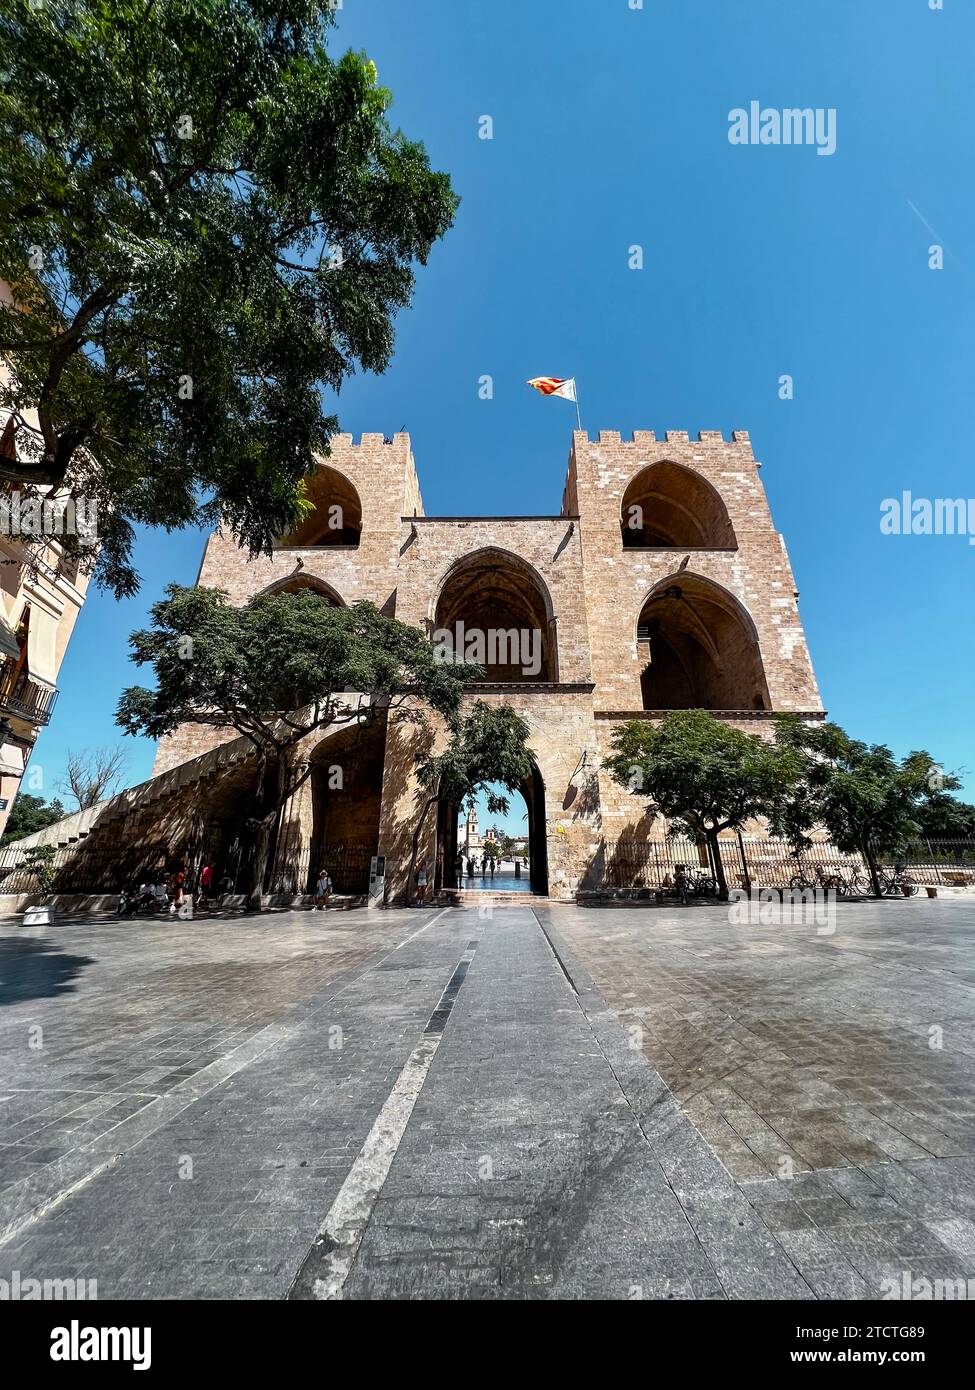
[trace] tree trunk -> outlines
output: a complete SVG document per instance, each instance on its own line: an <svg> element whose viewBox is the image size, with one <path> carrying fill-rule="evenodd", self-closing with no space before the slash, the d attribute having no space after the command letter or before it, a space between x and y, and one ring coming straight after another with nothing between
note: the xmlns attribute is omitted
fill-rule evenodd
<svg viewBox="0 0 975 1390"><path fill-rule="evenodd" d="M247 901L247 911L260 913L265 907L264 886L272 838L283 807L288 797L291 771L291 765L287 752L283 750L278 754L276 774L273 790L263 796L264 813L255 823L255 840L252 861L251 881Z"/></svg>
<svg viewBox="0 0 975 1390"><path fill-rule="evenodd" d="M718 833L715 829L705 833L710 850L718 887L718 896L721 901L727 901L729 896L725 873L721 856Z"/></svg>
<svg viewBox="0 0 975 1390"><path fill-rule="evenodd" d="M262 912L265 906L264 895L264 883L266 875L272 836L279 808L256 823L251 866L251 880L247 900L247 911L252 912Z"/></svg>
<svg viewBox="0 0 975 1390"><path fill-rule="evenodd" d="M864 842L861 846L861 851L867 864L875 897L879 898L883 896L879 880L878 872L875 858L867 842Z"/></svg>

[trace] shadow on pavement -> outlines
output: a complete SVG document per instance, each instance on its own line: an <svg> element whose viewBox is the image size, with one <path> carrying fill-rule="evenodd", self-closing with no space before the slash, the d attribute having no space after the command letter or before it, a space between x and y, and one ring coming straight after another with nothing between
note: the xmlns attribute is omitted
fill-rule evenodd
<svg viewBox="0 0 975 1390"><path fill-rule="evenodd" d="M0 937L0 1007L31 999L52 997L74 991L73 983L83 968L94 963L93 957L66 954L46 941L20 937Z"/></svg>

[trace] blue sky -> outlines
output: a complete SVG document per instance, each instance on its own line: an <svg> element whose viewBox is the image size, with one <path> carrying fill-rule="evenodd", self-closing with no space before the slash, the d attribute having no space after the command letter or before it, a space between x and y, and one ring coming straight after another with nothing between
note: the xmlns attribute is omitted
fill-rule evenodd
<svg viewBox="0 0 975 1390"><path fill-rule="evenodd" d="M396 357L387 375L351 380L337 404L344 431L411 431L427 514L557 513L575 412L568 403L540 398L523 384L532 374L576 375L587 429L749 429L778 527L785 535L801 594L800 606L826 707L851 733L902 752L924 746L947 767L966 770L966 794L975 798L975 759L970 734L973 675L972 609L975 550L963 537L881 536L880 504L886 496L958 497L973 494L973 187L975 6L955 0L932 12L926 0L819 0L814 6L755 0L646 0L642 11L621 0L345 0L332 48L365 48L396 97L392 118L450 174L463 200L456 226L419 273L414 307L399 319ZM140 536L137 557L145 582L136 601L90 597L62 670L59 707L34 756L52 788L67 749L114 742L117 694L136 678L125 643L167 581L195 580L204 538L189 532ZM767 107L836 108L837 152L828 158L807 147L731 146L727 114L755 100ZM131 782L148 774L153 747L129 739ZM928 246L938 240L948 248L944 271L928 269ZM628 270L628 247L643 246L645 269ZM493 375L494 400L478 399L478 378ZM794 377L795 399L778 399L781 375ZM478 139L480 116L493 117L494 139Z"/></svg>

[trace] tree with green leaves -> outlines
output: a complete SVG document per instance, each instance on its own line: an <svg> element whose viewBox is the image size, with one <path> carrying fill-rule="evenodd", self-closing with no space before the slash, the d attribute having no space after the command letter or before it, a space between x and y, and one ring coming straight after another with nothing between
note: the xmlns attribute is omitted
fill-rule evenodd
<svg viewBox="0 0 975 1390"><path fill-rule="evenodd" d="M467 710L458 713L448 719L448 741L439 753L422 756L416 764L418 818L413 832L407 891L407 901L412 901L416 863L423 829L430 810L441 801L450 807L469 805L479 793L484 793L488 812L497 815L508 814L508 797L495 789L499 784L511 792L517 791L532 774L534 767L533 756L528 746L529 726L510 706L492 706L478 700Z"/></svg>
<svg viewBox="0 0 975 1390"><path fill-rule="evenodd" d="M613 778L635 795L646 799L650 814L661 815L708 845L721 899L727 899L728 889L720 851L719 834L727 829L742 829L749 820L772 813L787 793L797 773L799 759L795 753L741 731L700 709L669 713L659 725L645 720L630 720L615 730L612 741L613 753L605 762Z"/></svg>
<svg viewBox="0 0 975 1390"><path fill-rule="evenodd" d="M49 845L41 845L28 848L19 866L20 870L34 877L37 884L40 897L42 902L53 893L57 876L57 870L54 862L56 855L56 847Z"/></svg>
<svg viewBox="0 0 975 1390"><path fill-rule="evenodd" d="M17 795L9 814L0 846L9 844L48 827L64 818L67 813L61 801L56 798L48 804L42 797L21 792Z"/></svg>
<svg viewBox="0 0 975 1390"><path fill-rule="evenodd" d="M800 759L799 777L779 816L788 816L795 830L823 826L843 852L859 852L866 862L875 896L882 896L877 863L885 855L897 856L921 833L925 809L935 791L950 791L959 785L957 778L941 773L926 751L914 751L899 761L885 745L871 745L853 738L831 721L814 725L789 714L777 719L776 736L778 747Z"/></svg>
<svg viewBox="0 0 975 1390"><path fill-rule="evenodd" d="M95 565L98 580L123 596L139 585L130 559L134 525L225 525L253 555L298 524L307 510L303 484L338 425L323 409L322 388L336 391L357 367L381 373L391 359L394 313L411 301L415 269L451 224L457 204L446 175L431 171L423 147L390 128L386 115L392 99L364 54L329 57L324 47L334 16L330 0L46 0L11 0L0 11L0 277L11 289L0 301L0 350L10 369L0 400L13 425L0 450L0 482L98 504L98 538L68 537L67 546Z"/></svg>
<svg viewBox="0 0 975 1390"><path fill-rule="evenodd" d="M928 839L964 839L975 838L975 806L961 801L937 787L919 809L920 834ZM943 782L939 776L935 781L943 787Z"/></svg>
<svg viewBox="0 0 975 1390"><path fill-rule="evenodd" d="M466 683L482 676L481 667L441 662L425 634L382 614L373 604L363 602L347 608L332 606L312 591L259 595L240 608L232 606L223 590L172 585L151 611L152 626L130 637L134 664L153 668L155 688L131 687L121 694L116 718L125 733L157 739L188 723L231 728L253 745L259 761L259 787L255 811L249 822L254 838L249 907L260 910L270 849L284 806L310 775L310 765L300 757L302 743L310 734L367 723L381 713L422 722L428 709L449 720L456 718Z"/></svg>

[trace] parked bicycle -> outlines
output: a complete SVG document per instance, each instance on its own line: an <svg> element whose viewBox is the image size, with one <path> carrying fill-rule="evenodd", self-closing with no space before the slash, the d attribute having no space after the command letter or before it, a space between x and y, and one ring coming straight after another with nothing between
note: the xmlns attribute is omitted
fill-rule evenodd
<svg viewBox="0 0 975 1390"><path fill-rule="evenodd" d="M675 865L674 885L670 892L683 904L693 897L716 897L718 891L715 877L705 870L689 872L684 864Z"/></svg>
<svg viewBox="0 0 975 1390"><path fill-rule="evenodd" d="M840 896L854 897L868 895L872 890L869 880L865 878L855 866L846 877L839 869L817 865L813 879L809 877L801 866L798 872L790 878L789 888L796 891L817 890L834 891Z"/></svg>
<svg viewBox="0 0 975 1390"><path fill-rule="evenodd" d="M919 886L906 871L903 865L895 865L893 870L878 869L878 876L882 893L886 896L915 896L919 890Z"/></svg>

